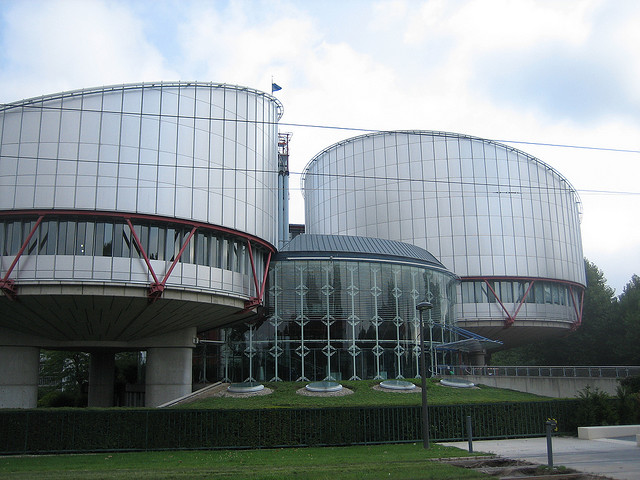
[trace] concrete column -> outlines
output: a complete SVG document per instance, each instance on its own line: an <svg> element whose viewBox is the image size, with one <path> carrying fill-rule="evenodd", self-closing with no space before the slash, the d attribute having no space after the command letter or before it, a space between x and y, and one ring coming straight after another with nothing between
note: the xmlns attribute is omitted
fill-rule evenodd
<svg viewBox="0 0 640 480"><path fill-rule="evenodd" d="M9 346L1 345L0 350L0 408L36 408L37 404L38 390L39 358L39 348L27 346Z"/></svg>
<svg viewBox="0 0 640 480"><path fill-rule="evenodd" d="M476 352L471 352L469 355L471 363L474 366L485 366L486 364L486 352L484 351L478 351Z"/></svg>
<svg viewBox="0 0 640 480"><path fill-rule="evenodd" d="M112 407L114 396L115 364L115 352L107 350L95 351L90 352L88 403L88 407Z"/></svg>
<svg viewBox="0 0 640 480"><path fill-rule="evenodd" d="M192 347L154 347L147 349L145 402L147 407L155 407L190 393L192 389Z"/></svg>

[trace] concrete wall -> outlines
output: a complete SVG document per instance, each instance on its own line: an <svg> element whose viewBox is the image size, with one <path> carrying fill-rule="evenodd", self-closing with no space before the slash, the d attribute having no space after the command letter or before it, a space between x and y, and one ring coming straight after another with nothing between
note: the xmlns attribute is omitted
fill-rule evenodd
<svg viewBox="0 0 640 480"><path fill-rule="evenodd" d="M592 390L597 388L611 395L615 395L618 382L616 378L601 378L591 377L585 378L577 377L531 377L499 376L482 376L468 375L459 377L475 383L494 387L514 390L544 396L556 398L568 398L577 397L579 392L590 386Z"/></svg>
<svg viewBox="0 0 640 480"><path fill-rule="evenodd" d="M9 346L1 345L0 350L0 408L35 408L37 404L39 360L39 348L24 346Z"/></svg>

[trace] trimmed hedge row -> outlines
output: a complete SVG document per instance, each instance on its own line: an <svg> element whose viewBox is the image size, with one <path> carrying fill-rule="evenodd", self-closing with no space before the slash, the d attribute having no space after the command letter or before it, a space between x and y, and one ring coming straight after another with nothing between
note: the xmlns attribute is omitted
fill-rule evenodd
<svg viewBox="0 0 640 480"><path fill-rule="evenodd" d="M0 411L0 454L192 449L265 448L292 446L314 446L414 442L421 440L421 410L419 406L359 407L308 409L214 410L158 409L85 409ZM545 434L546 418L556 418L561 433L575 433L574 413L578 404L577 400L486 404L429 406L430 436L435 442L466 439L466 415L472 417L474 439L538 436Z"/></svg>

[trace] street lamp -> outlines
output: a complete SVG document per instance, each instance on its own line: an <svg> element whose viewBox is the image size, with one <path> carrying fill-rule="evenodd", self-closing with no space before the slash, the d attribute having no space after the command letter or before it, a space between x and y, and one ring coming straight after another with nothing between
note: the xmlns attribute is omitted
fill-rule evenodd
<svg viewBox="0 0 640 480"><path fill-rule="evenodd" d="M416 309L419 311L420 325L420 360L422 399L422 417L423 421L422 425L423 445L424 450L429 448L429 438L428 425L429 423L427 405L427 392L426 377L425 354L424 334L423 311L432 309L433 305L427 301L423 301L416 305Z"/></svg>

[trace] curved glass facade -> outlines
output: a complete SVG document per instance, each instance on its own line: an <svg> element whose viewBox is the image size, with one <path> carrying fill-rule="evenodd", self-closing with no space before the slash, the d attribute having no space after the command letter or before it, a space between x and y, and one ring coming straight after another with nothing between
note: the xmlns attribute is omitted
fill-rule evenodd
<svg viewBox="0 0 640 480"><path fill-rule="evenodd" d="M455 340L454 334L437 326L443 323L450 326L455 324L456 277L446 271L415 263L383 262L367 259L342 260L338 256L331 258L277 260L270 270L266 312L263 320L225 330L225 344L222 348L222 376L229 381L268 381L272 380L297 381L403 378L418 377L419 345L419 317L415 305L428 299L435 308L424 313L425 326L430 323L433 343L432 366L455 362L448 354L439 353L436 360L435 345Z"/></svg>
<svg viewBox="0 0 640 480"><path fill-rule="evenodd" d="M560 279L584 285L586 281L579 224L579 200L575 191L565 178L545 163L519 150L484 139L448 133L419 132L388 132L359 136L331 146L313 158L306 168L303 184L307 232L314 234L340 234L385 238L414 244L428 250L448 268L461 276L506 276Z"/></svg>
<svg viewBox="0 0 640 480"><path fill-rule="evenodd" d="M486 336L503 340L506 346L526 341L501 327L515 325L535 327L528 335L544 335L545 327L567 329L581 322L581 296L586 281L580 231L580 203L577 193L565 178L547 164L519 150L489 140L451 133L423 131L397 131L363 135L346 140L329 147L314 157L306 167L303 182L307 232L311 234L332 234L374 237L407 242L426 249L463 280L459 300L460 325Z"/></svg>
<svg viewBox="0 0 640 480"><path fill-rule="evenodd" d="M175 287L228 294L244 301L259 294L250 263L247 240L252 239L257 273L266 266L266 253L277 241L277 123L283 112L278 99L257 90L224 84L175 82L133 84L72 91L25 100L0 106L0 267L6 272L35 221L32 216L46 215L10 276L24 282L111 282L136 284L153 282L153 273L142 259L124 217L130 215L153 268L163 274L185 243L181 259L166 284ZM199 225L191 241L185 241L195 224Z"/></svg>
<svg viewBox="0 0 640 480"><path fill-rule="evenodd" d="M272 96L252 89L222 84L177 82L127 85L73 91L21 101L0 107L0 210L33 209L62 209L130 212L191 220L227 227L259 237L272 244L276 244L277 158L277 124L282 112L281 104Z"/></svg>
<svg viewBox="0 0 640 480"><path fill-rule="evenodd" d="M114 281L147 284L153 280L145 264L141 250L135 241L130 228L123 218L103 217L99 219L72 215L49 215L44 218L28 242L20 260L21 264L15 275L17 280L68 280L75 278L85 281ZM168 283L174 286L190 285L201 289L241 293L248 298L252 292L252 268L246 239L228 232L221 232L212 227L199 226L188 242L193 226L173 223L166 219L147 220L135 219L132 223L143 250L159 273L163 274L174 259L178 257L183 245L187 245L179 257L179 267ZM36 219L13 218L9 220L0 220L0 266L6 270L36 224ZM256 272L263 272L267 250L254 244L252 251ZM94 261L93 257L101 257Z"/></svg>

